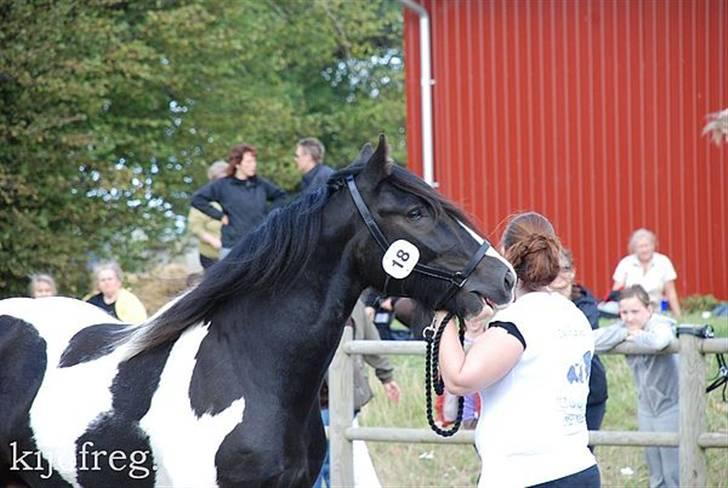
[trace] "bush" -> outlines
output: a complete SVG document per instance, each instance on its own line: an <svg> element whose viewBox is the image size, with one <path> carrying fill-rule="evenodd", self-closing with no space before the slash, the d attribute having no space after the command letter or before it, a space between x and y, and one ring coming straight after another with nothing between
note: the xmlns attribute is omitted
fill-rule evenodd
<svg viewBox="0 0 728 488"><path fill-rule="evenodd" d="M689 313L713 310L720 302L711 294L706 295L692 295L684 298L681 303L681 307L684 313Z"/></svg>

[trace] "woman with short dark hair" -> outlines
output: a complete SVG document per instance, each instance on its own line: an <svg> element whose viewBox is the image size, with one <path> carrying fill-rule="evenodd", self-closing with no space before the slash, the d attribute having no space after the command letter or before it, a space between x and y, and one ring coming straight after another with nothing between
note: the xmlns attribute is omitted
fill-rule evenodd
<svg viewBox="0 0 728 488"><path fill-rule="evenodd" d="M287 197L284 191L268 180L257 175L257 149L249 144L239 144L231 149L228 161L227 176L209 183L194 194L192 200L192 206L207 215L222 222L222 247L220 251L220 260L224 259L235 244L241 240L263 221L269 210L269 203L273 206L283 205ZM213 202L218 202L222 210L214 206Z"/></svg>

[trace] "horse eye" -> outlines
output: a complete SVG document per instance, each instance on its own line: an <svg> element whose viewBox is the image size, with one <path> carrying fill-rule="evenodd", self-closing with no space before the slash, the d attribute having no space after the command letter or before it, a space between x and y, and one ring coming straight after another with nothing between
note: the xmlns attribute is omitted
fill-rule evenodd
<svg viewBox="0 0 728 488"><path fill-rule="evenodd" d="M411 220L420 220L423 216L422 210L419 208L415 208L407 212L407 218Z"/></svg>

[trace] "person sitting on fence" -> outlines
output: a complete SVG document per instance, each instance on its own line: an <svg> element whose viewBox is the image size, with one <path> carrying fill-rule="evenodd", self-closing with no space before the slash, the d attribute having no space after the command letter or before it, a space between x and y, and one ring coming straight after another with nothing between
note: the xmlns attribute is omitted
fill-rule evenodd
<svg viewBox="0 0 728 488"><path fill-rule="evenodd" d="M401 390L399 386L394 380L394 370L389 360L384 356L376 354L356 354L354 358L353 370L354 410L352 414L356 416L365 404L372 399L373 393L369 384L365 363L374 368L377 377L383 386L388 400L395 404L399 403ZM377 341L382 340L370 316L366 313L364 301L360 298L357 302L346 325L353 327L353 340L372 340ZM326 456L318 478L314 484L314 488L331 487L329 451L327 447ZM325 380L320 392L320 400L322 420L325 426L329 424L328 386Z"/></svg>
<svg viewBox="0 0 728 488"><path fill-rule="evenodd" d="M638 398L638 422L640 431L679 432L679 387L677 358L675 354L634 354L625 356L634 376ZM673 330L674 321L660 314L655 314L648 294L640 284L623 289L620 293L619 307L621 321L614 325L594 331L597 351L607 351L623 341L630 341L656 352L660 351L669 345L675 337ZM679 483L679 448L661 447L646 447L646 459L650 475L650 487L677 487Z"/></svg>
<svg viewBox="0 0 728 488"><path fill-rule="evenodd" d="M559 257L560 270L556 279L551 283L550 288L571 300L586 317L593 331L599 328L599 313L595 297L589 290L575 282L576 272L571 251L562 247ZM593 431L600 429L606 410L606 404L608 396L606 370L598 355L592 357L589 381L589 394L587 399L586 420L588 430Z"/></svg>
<svg viewBox="0 0 728 488"><path fill-rule="evenodd" d="M452 394L445 390L442 395L437 396L435 404L436 416L439 423L444 427L451 425L456 420L458 407L458 396ZM464 396L463 405L462 428L469 430L475 429L480 415L481 402L479 394L476 392ZM488 322L487 317L477 317L474 319L464 321L466 326L464 337L464 350L467 352L478 337L484 333Z"/></svg>
<svg viewBox="0 0 728 488"><path fill-rule="evenodd" d="M123 277L122 272L118 264L114 262L108 262L97 265L94 269L95 285L100 292L85 298L86 301L102 309L112 316L124 322L137 325L147 319L147 312L142 302L132 293L124 288L122 283Z"/></svg>
<svg viewBox="0 0 728 488"><path fill-rule="evenodd" d="M29 290L31 298L38 298L52 296L57 296L57 289L55 281L51 275L43 273L37 273L30 276L30 283Z"/></svg>

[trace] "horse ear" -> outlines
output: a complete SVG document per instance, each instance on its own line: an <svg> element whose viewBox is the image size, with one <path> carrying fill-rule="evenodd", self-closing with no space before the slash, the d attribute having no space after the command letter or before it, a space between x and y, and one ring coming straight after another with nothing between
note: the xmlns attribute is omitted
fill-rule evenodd
<svg viewBox="0 0 728 488"><path fill-rule="evenodd" d="M393 162L388 156L388 149L385 136L382 133L379 138L379 142L377 148L367 159L361 159L367 162L361 174L363 187L369 186L373 189L380 181L388 176L392 173L393 166ZM364 156L367 151L371 152L371 146L367 144L361 150L360 157Z"/></svg>
<svg viewBox="0 0 728 488"><path fill-rule="evenodd" d="M371 157L374 153L374 149L370 142L366 142L362 147L359 154L354 162L365 164Z"/></svg>

